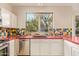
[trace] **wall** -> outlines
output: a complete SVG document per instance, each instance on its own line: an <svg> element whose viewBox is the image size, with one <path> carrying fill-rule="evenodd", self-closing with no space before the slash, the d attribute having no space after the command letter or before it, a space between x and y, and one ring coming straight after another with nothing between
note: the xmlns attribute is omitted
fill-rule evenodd
<svg viewBox="0 0 79 59"><path fill-rule="evenodd" d="M14 7L14 10L18 17L18 25L20 28L25 27L25 23L26 17L25 13L28 12L53 12L53 19L54 23L53 21L54 25L53 27L56 28L61 28L68 27L72 27L72 7L68 6L57 6L49 7L43 6L45 7Z"/></svg>
<svg viewBox="0 0 79 59"><path fill-rule="evenodd" d="M13 9L11 5L6 3L0 3L0 8L4 8L12 12Z"/></svg>

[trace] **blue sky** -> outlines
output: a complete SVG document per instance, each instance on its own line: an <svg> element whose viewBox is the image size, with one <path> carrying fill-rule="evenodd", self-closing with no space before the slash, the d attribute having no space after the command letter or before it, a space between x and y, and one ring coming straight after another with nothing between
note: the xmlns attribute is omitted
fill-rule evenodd
<svg viewBox="0 0 79 59"><path fill-rule="evenodd" d="M28 13L27 16L27 21L30 21L34 19L35 17L35 15L33 14Z"/></svg>

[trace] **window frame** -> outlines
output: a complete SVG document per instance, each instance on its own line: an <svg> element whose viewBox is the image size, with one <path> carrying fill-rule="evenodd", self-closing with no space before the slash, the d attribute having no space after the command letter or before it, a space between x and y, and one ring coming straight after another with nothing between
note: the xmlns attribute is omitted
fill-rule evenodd
<svg viewBox="0 0 79 59"><path fill-rule="evenodd" d="M26 12L26 22L25 23L27 23L27 14L52 14L52 24L53 24L53 12ZM35 31L36 32L42 33L42 31L40 31L40 19L38 20L39 23L38 23L38 31ZM48 30L47 32L43 31L43 33L46 33L49 32L49 29ZM52 29L53 29L53 25L52 25ZM30 33L32 33L31 31ZM50 28L48 27L48 28ZM25 25L26 26L26 25ZM34 32L33 33L34 33Z"/></svg>

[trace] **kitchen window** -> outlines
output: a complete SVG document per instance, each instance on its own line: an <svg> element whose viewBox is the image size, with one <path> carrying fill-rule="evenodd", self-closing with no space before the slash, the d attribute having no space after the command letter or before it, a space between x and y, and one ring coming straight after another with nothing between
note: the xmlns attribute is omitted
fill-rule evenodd
<svg viewBox="0 0 79 59"><path fill-rule="evenodd" d="M79 15L78 15L75 17L76 21L76 36L79 36Z"/></svg>
<svg viewBox="0 0 79 59"><path fill-rule="evenodd" d="M40 12L36 13L27 13L26 16L27 16L26 19L26 31L29 32L46 32L54 30L53 29L53 13L51 12Z"/></svg>

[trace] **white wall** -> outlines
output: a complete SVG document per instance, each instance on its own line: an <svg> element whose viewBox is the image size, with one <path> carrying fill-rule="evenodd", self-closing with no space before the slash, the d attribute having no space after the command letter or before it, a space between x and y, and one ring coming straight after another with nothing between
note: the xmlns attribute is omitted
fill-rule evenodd
<svg viewBox="0 0 79 59"><path fill-rule="evenodd" d="M25 13L28 12L53 12L54 16L53 20L54 22L54 27L57 28L71 27L72 27L72 7L68 6L58 6L54 7L56 6L52 7L47 7L43 6L45 7L14 7L14 12L17 14L18 18L18 25L21 29L21 27L25 27L25 22L26 18L24 17L26 17Z"/></svg>
<svg viewBox="0 0 79 59"><path fill-rule="evenodd" d="M12 12L13 9L12 6L6 3L0 3L0 8L4 8Z"/></svg>

